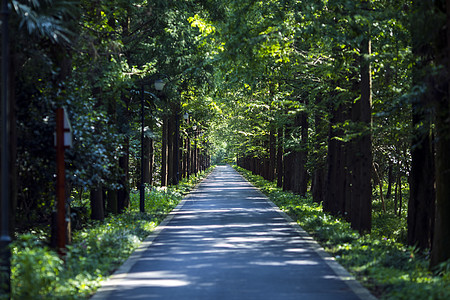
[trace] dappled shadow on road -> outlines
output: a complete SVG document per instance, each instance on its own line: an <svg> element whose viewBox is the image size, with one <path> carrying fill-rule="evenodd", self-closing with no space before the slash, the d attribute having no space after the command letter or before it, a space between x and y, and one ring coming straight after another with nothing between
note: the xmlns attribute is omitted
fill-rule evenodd
<svg viewBox="0 0 450 300"><path fill-rule="evenodd" d="M112 295L111 299L127 298L132 299L301 299L358 299L348 292L348 288L331 270L287 222L284 218L273 209L264 198L236 173L228 168L215 171L187 201L183 207L155 240L151 246L125 279L120 282L119 287Z"/></svg>

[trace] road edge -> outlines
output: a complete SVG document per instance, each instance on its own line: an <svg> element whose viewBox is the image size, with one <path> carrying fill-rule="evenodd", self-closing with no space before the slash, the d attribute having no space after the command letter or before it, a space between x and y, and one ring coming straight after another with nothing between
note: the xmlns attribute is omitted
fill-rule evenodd
<svg viewBox="0 0 450 300"><path fill-rule="evenodd" d="M260 189L255 186L240 173L233 168L251 187L260 193L260 194L269 204L273 209L279 213L300 236L307 242L309 247L319 255L336 274L361 300L377 300L378 298L371 294L369 290L366 288L352 275L329 254L325 251L323 247L316 241L295 221L286 213L283 211L264 194Z"/></svg>
<svg viewBox="0 0 450 300"><path fill-rule="evenodd" d="M203 182L214 172L215 168L196 185L164 219L154 230L129 257L114 273L109 276L106 280L102 281L100 288L89 298L92 300L104 300L108 299L109 295L114 291L116 286L118 286L118 281L124 278L131 269L138 261L144 254L147 250L153 243L153 242L165 228L166 226L175 216L183 207L187 201L191 198L192 193L196 191Z"/></svg>

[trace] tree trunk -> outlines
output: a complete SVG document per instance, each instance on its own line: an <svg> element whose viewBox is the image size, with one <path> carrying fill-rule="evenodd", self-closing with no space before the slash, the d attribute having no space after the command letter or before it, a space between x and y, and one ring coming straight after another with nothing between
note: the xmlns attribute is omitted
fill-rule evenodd
<svg viewBox="0 0 450 300"><path fill-rule="evenodd" d="M408 205L408 213L407 222L408 226L407 243L410 245L415 245L422 249L427 249L431 248L432 242L432 234L434 219L435 192L435 176L434 155L432 147L432 138L430 135L430 123L423 119L426 117L421 112L423 109L419 103L413 104L413 128L417 128L421 123L423 127L415 132L411 149L411 156L412 158L410 176L409 180L410 184L410 193Z"/></svg>
<svg viewBox="0 0 450 300"><path fill-rule="evenodd" d="M383 212L386 213L386 208L383 191L383 184L379 170L379 165L377 168L377 164L373 163L373 166L374 176L377 181L377 183L379 187L380 199L381 199Z"/></svg>
<svg viewBox="0 0 450 300"><path fill-rule="evenodd" d="M283 163L283 191L292 191L293 187L292 185L294 174L294 150L292 147L288 147L287 142L290 140L293 133L294 125L291 119L290 122L285 126L284 151L285 155Z"/></svg>
<svg viewBox="0 0 450 300"><path fill-rule="evenodd" d="M324 190L324 182L325 172L323 168L319 167L314 170L313 175L311 188L311 192L313 199L314 202L319 203L323 202L323 197L324 193L323 188Z"/></svg>
<svg viewBox="0 0 450 300"><path fill-rule="evenodd" d="M412 118L413 136L411 150L412 163L409 181L410 185L410 198L408 204L408 230L407 243L411 245L416 245L422 249L430 248L432 244L432 235L434 219L435 192L435 172L433 142L431 131L432 123L430 114L429 99L432 95L434 86L430 86L424 93L413 100L412 107ZM435 79L430 79L430 75L427 71L430 66L430 61L427 57L431 56L433 46L422 42L423 33L428 28L417 28L416 25L417 20L425 20L429 12L428 1L423 1L415 0L413 4L411 19L412 51L415 56L422 58L414 65L413 74L413 85L419 85L428 84ZM398 210L401 211L401 203Z"/></svg>
<svg viewBox="0 0 450 300"><path fill-rule="evenodd" d="M276 152L276 132L272 125L269 136L269 159L268 164L269 162L268 170L268 174L267 179L272 182L275 178L275 174L277 161Z"/></svg>
<svg viewBox="0 0 450 300"><path fill-rule="evenodd" d="M317 203L322 203L324 200L324 195L326 167L326 159L323 159L326 157L326 153L323 153L323 149L322 145L327 141L327 123L326 114L321 112L317 110L314 116L314 125L315 133L313 145L314 149L312 150L313 168L313 173L311 185L311 192L313 197L313 201ZM316 106L319 107L323 105L322 96L318 95L316 98Z"/></svg>
<svg viewBox="0 0 450 300"><path fill-rule="evenodd" d="M302 112L299 117L300 117L301 135L302 144L302 148L300 152L299 173L300 177L299 178L299 194L306 197L308 182L308 174L306 165L308 160L308 131L309 127L308 120L308 116L306 112Z"/></svg>
<svg viewBox="0 0 450 300"><path fill-rule="evenodd" d="M436 145L436 214L434 227L433 245L432 249L430 266L433 267L450 259L450 186L449 182L450 166L450 160L448 156L450 152L450 110L448 97L440 100L436 121L436 136L437 140Z"/></svg>
<svg viewBox="0 0 450 300"><path fill-rule="evenodd" d="M291 190L295 193L303 196L306 195L307 183L307 172L306 167L307 149L306 145L307 141L307 129L308 131L307 117L306 113L301 113L296 115L294 121L294 132L297 128L299 136L300 145L296 145L294 149L292 149L292 163Z"/></svg>
<svg viewBox="0 0 450 300"><path fill-rule="evenodd" d="M119 159L119 167L121 170L121 176L119 182L121 186L119 190L117 195L118 209L119 213L123 213L127 207L128 209L130 202L130 198L129 191L130 193L129 180L129 140L127 137L123 145L123 150L124 154Z"/></svg>
<svg viewBox="0 0 450 300"><path fill-rule="evenodd" d="M195 144L196 146L195 138L195 134L194 132L193 143L194 141L193 145L191 140L190 149L190 174L195 174Z"/></svg>
<svg viewBox="0 0 450 300"><path fill-rule="evenodd" d="M15 233L15 222L18 200L18 175L17 152L17 111L18 109L16 103L16 79L15 81L18 60L16 55L14 53L10 53L9 80L8 84L9 88L8 100L9 102L9 159L10 163L9 170L9 192L10 202L9 209L10 213L9 218L9 225L10 237L14 237Z"/></svg>
<svg viewBox="0 0 450 300"><path fill-rule="evenodd" d="M199 152L197 138L197 130L195 133L194 141L193 158L193 173L196 174L198 173L198 154Z"/></svg>
<svg viewBox="0 0 450 300"><path fill-rule="evenodd" d="M151 137L149 140L149 177L147 183L150 185L148 186L153 186L153 178L155 161L154 144L155 144L153 139Z"/></svg>
<svg viewBox="0 0 450 300"><path fill-rule="evenodd" d="M150 167L150 148L151 142L152 142L150 138L145 136L144 139L144 147L143 154L144 152L143 163L143 167L144 165L143 172L143 182L144 184L148 184L150 181L151 174Z"/></svg>
<svg viewBox="0 0 450 300"><path fill-rule="evenodd" d="M386 194L386 199L389 199L391 197L392 193L392 186L394 182L393 169L393 165L392 161L389 161L388 174L388 188Z"/></svg>
<svg viewBox="0 0 450 300"><path fill-rule="evenodd" d="M91 219L96 220L103 220L104 218L104 210L103 193L103 189L101 184L99 184L99 185L91 189L90 195L91 215Z"/></svg>
<svg viewBox="0 0 450 300"><path fill-rule="evenodd" d="M277 140L277 164L276 168L277 178L277 187L282 188L283 186L283 157L284 153L283 148L283 138L284 140L283 133L283 126L278 127Z"/></svg>
<svg viewBox="0 0 450 300"><path fill-rule="evenodd" d="M364 126L365 132L355 141L354 164L355 168L351 168L354 173L352 175L353 179L351 188L352 190L351 201L351 219L352 227L362 233L366 233L371 231L372 219L372 186L371 182L373 165L372 154L372 138L371 134L372 120L372 97L371 93L372 89L371 71L370 62L365 57L371 55L371 41L368 39L363 41L360 65L361 75L361 80L360 84L361 92L361 99L356 102L352 110L356 109L356 112L352 111L353 116L356 122L360 122Z"/></svg>
<svg viewBox="0 0 450 300"><path fill-rule="evenodd" d="M348 218L345 214L346 210L346 195L348 180L346 172L346 155L348 146L342 141L338 140L338 138L343 136L343 131L332 127L346 120L348 115L344 104L341 104L336 110L332 112L332 116L329 127L329 131L326 174L325 181L325 189L323 207L324 211L329 212L334 215L338 215L340 214Z"/></svg>
<svg viewBox="0 0 450 300"><path fill-rule="evenodd" d="M173 163L172 180L172 184L177 185L179 181L179 172L180 156L180 152L179 141L180 137L179 126L180 126L179 122L180 116L179 112L179 108L177 108L173 116L173 150L172 148L173 156Z"/></svg>
<svg viewBox="0 0 450 300"><path fill-rule="evenodd" d="M189 177L191 173L191 148L189 135L186 139L186 177Z"/></svg>
<svg viewBox="0 0 450 300"><path fill-rule="evenodd" d="M161 186L167 186L167 166L168 148L167 143L168 145L168 117L164 115L163 119L162 132L162 137L161 158Z"/></svg>
<svg viewBox="0 0 450 300"><path fill-rule="evenodd" d="M450 75L450 0L446 0L446 43L442 50L443 65L447 68L443 79L445 88L445 92L436 103L436 136L437 140L436 145L436 211L435 226L433 240L433 245L431 255L430 267L435 267L439 264L449 260L450 256L450 186L449 182L450 166L450 160L448 156L450 152L450 85L449 83Z"/></svg>
<svg viewBox="0 0 450 300"><path fill-rule="evenodd" d="M108 190L107 197L107 206L106 211L115 214L119 213L118 212L118 192L115 190Z"/></svg>
<svg viewBox="0 0 450 300"><path fill-rule="evenodd" d="M174 178L174 134L175 128L174 119L173 115L170 115L168 119L167 144L168 151L167 162L167 181L168 179L167 185L170 185L169 186L174 184L173 180Z"/></svg>
<svg viewBox="0 0 450 300"><path fill-rule="evenodd" d="M181 155L181 178L186 178L187 170L187 147L186 138L182 137L180 141L181 141L180 153Z"/></svg>
<svg viewBox="0 0 450 300"><path fill-rule="evenodd" d="M398 217L401 217L403 203L402 188L402 175L400 174L397 179L398 180L397 184L398 190L398 209L397 213Z"/></svg>

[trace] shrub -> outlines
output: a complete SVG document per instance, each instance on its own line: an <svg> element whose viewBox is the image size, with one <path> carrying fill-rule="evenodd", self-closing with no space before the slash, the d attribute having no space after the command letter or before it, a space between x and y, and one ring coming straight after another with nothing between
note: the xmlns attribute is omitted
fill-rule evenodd
<svg viewBox="0 0 450 300"><path fill-rule="evenodd" d="M158 188L146 188L146 213L139 213L139 195L137 191L131 192L131 208L124 214L107 216L104 221L91 221L73 234L72 245L68 245L66 254L63 261L54 250L46 246L46 234L42 232L35 232L21 235L11 244L12 252L11 284L12 288L12 299L80 299L87 298L94 293L104 279L117 269L178 203L182 199L182 195L194 187L196 183L206 176L208 172L204 172L194 177L181 182L180 187Z"/></svg>

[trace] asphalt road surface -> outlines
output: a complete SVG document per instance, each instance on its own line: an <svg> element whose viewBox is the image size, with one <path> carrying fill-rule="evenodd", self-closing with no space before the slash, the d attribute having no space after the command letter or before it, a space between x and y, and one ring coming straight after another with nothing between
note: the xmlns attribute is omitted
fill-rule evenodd
<svg viewBox="0 0 450 300"><path fill-rule="evenodd" d="M294 224L258 191L229 166L219 166L170 214L167 220L103 286L92 299L205 299L209 300L228 299L346 299L375 299L364 288L351 278L345 270L332 259L300 228Z"/></svg>

